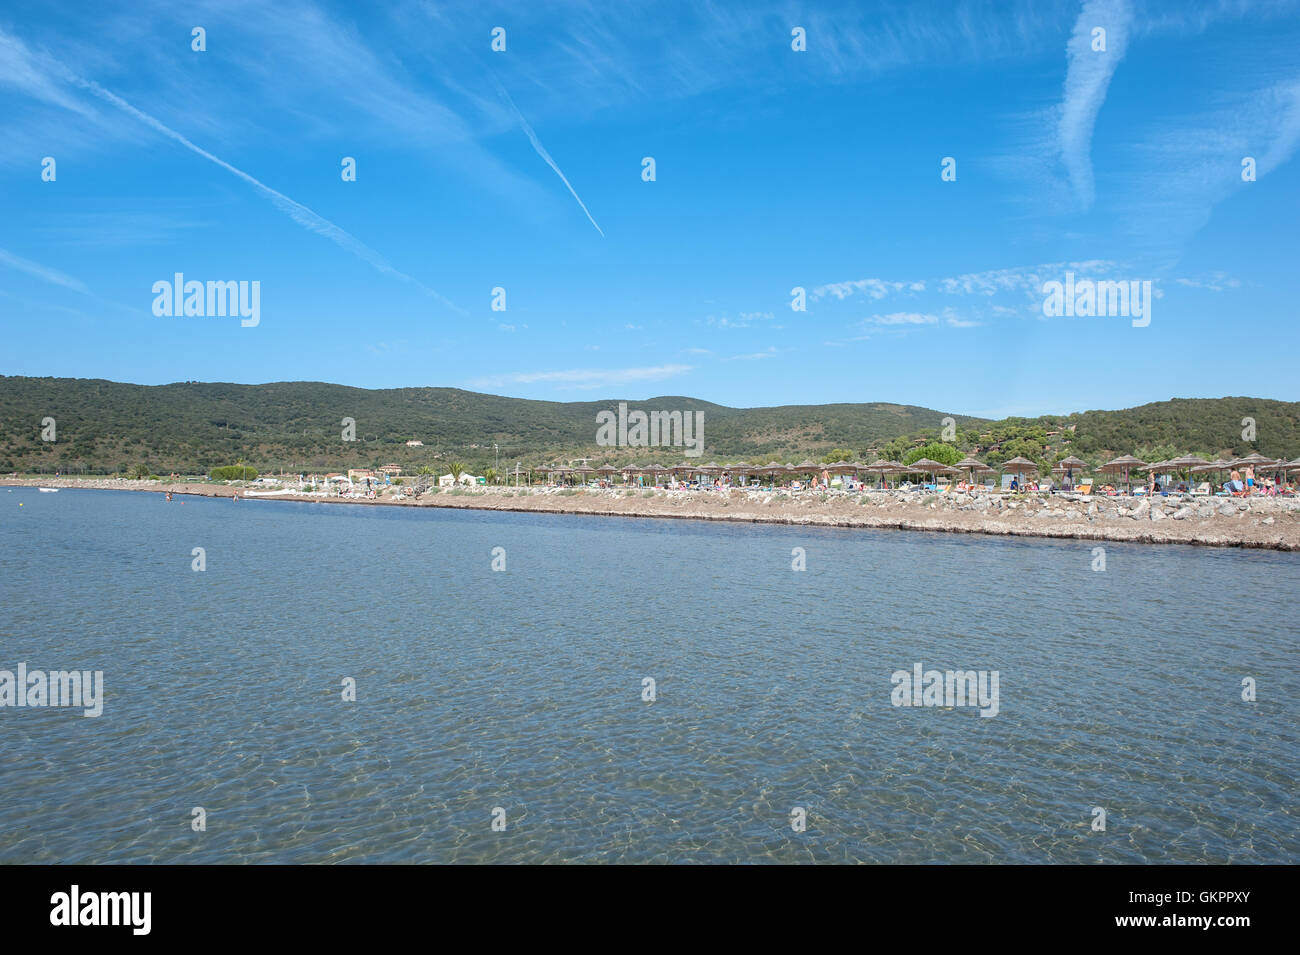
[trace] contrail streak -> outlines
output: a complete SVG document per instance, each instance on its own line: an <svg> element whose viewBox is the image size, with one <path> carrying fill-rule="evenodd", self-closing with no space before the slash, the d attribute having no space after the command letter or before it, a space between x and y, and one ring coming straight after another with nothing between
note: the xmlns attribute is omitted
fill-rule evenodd
<svg viewBox="0 0 1300 955"><path fill-rule="evenodd" d="M560 178L578 203L584 213L603 238L603 232L567 178L541 143L531 126L524 117L502 85L498 82L498 87L518 119L535 150Z"/></svg>
<svg viewBox="0 0 1300 955"><path fill-rule="evenodd" d="M200 147L154 117L138 109L120 97L96 83L69 75L71 81L90 92L253 186L296 222L308 229L332 241L368 263L381 272L408 282L449 308L463 315L468 313L437 292L410 276L392 267L381 255L341 228L308 208Z"/></svg>
<svg viewBox="0 0 1300 955"><path fill-rule="evenodd" d="M0 264L19 270L45 281L62 286L88 296L93 295L81 281L56 270L32 261L17 256L0 248Z"/></svg>

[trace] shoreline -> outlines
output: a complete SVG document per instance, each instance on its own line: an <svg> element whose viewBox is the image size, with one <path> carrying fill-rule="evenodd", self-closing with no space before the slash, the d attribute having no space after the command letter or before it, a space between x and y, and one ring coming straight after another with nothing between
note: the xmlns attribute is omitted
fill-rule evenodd
<svg viewBox="0 0 1300 955"><path fill-rule="evenodd" d="M244 503L260 500L423 508L436 507L523 513L550 513L595 516L684 519L803 526L934 532L1081 540L1300 551L1300 499L1159 498L1051 497L1026 496L1006 498L985 494L820 493L738 489L693 491L635 489L575 489L494 487L426 493L419 500L393 495L372 499L289 493L250 492L247 488L213 484L115 479L57 479L3 478L0 486L114 490L180 494L210 498L239 496Z"/></svg>

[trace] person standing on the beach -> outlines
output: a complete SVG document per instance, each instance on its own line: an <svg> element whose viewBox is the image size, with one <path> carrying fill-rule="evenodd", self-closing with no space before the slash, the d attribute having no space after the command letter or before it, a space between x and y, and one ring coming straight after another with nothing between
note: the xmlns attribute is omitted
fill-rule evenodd
<svg viewBox="0 0 1300 955"><path fill-rule="evenodd" d="M1244 471L1246 488L1248 491L1254 488L1255 481L1255 473L1253 465L1248 465Z"/></svg>

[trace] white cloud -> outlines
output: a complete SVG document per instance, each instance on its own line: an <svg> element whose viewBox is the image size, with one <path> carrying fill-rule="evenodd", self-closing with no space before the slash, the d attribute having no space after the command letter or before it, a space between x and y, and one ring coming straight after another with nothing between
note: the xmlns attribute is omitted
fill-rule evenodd
<svg viewBox="0 0 1300 955"><path fill-rule="evenodd" d="M876 278L869 278L823 285L813 289L811 296L815 301L829 295L841 301L857 292L863 292L875 300L879 300L892 293L900 292L905 289L916 290L924 290L924 283L908 283L896 281L887 281Z"/></svg>
<svg viewBox="0 0 1300 955"><path fill-rule="evenodd" d="M894 313L874 315L864 320L867 323L884 326L911 325L926 325L939 323L939 316L928 313L906 312L894 312Z"/></svg>
<svg viewBox="0 0 1300 955"><path fill-rule="evenodd" d="M1240 288L1242 283L1238 280L1222 273L1215 273L1214 275L1201 279L1176 278L1175 283L1187 287L1218 292Z"/></svg>
<svg viewBox="0 0 1300 955"><path fill-rule="evenodd" d="M733 361L740 360L745 361L766 359L774 356L779 353L775 347L769 346L768 350L753 353L743 354L728 357L721 360L726 361Z"/></svg>
<svg viewBox="0 0 1300 955"><path fill-rule="evenodd" d="M1061 155L1076 197L1084 208L1091 206L1095 195L1091 156L1093 130L1112 77L1126 51L1129 31L1133 17L1128 0L1086 0L1067 46L1068 65L1063 98L1059 111L1058 137ZM1104 30L1105 50L1094 50L1093 31L1097 29Z"/></svg>
<svg viewBox="0 0 1300 955"><path fill-rule="evenodd" d="M1271 145L1258 162L1258 174L1262 176L1272 171L1290 159L1300 142L1300 81L1266 91L1265 97L1280 118Z"/></svg>
<svg viewBox="0 0 1300 955"><path fill-rule="evenodd" d="M0 264L18 270L49 283L59 285L88 296L92 294L81 281L57 270L17 256L0 248Z"/></svg>
<svg viewBox="0 0 1300 955"><path fill-rule="evenodd" d="M1022 267L987 270L928 280L887 280L872 278L827 284L813 290L811 297L815 300L829 296L841 301L861 291L875 300L880 300L892 294L924 292L928 289L950 295L974 295L989 297L1002 293L1015 292L1039 294L1045 276L1050 277L1068 269L1081 273L1109 272L1115 268L1115 263L1105 260L1088 260L1077 262L1061 262Z"/></svg>

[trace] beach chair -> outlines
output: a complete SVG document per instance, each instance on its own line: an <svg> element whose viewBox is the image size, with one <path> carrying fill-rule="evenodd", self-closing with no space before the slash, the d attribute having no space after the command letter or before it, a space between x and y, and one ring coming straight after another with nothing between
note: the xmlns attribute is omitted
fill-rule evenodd
<svg viewBox="0 0 1300 955"><path fill-rule="evenodd" d="M1077 494L1084 496L1091 495L1094 486L1090 483L1086 482L1077 486Z"/></svg>
<svg viewBox="0 0 1300 955"><path fill-rule="evenodd" d="M1209 495L1211 492L1211 485L1207 482L1202 482L1195 490L1193 493L1197 495Z"/></svg>

